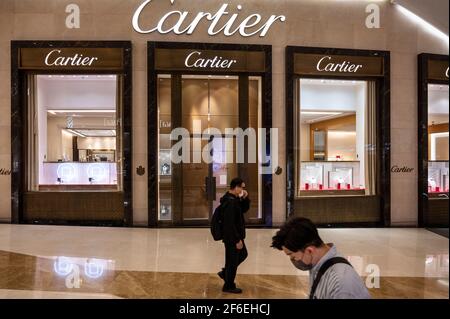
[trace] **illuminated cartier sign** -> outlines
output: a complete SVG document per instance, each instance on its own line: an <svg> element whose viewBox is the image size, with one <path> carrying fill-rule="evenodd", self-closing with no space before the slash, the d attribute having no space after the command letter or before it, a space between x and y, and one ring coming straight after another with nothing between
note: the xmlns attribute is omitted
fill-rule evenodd
<svg viewBox="0 0 450 319"><path fill-rule="evenodd" d="M123 70L123 57L124 53L122 48L77 48L71 47L69 48L21 48L19 51L19 68L24 69L40 69L75 70L83 70L87 69L92 70Z"/></svg>
<svg viewBox="0 0 450 319"><path fill-rule="evenodd" d="M326 57L321 58L317 64L316 69L321 72L330 72L357 73L360 68L363 68L363 65L359 64L354 64L348 61L344 61L341 63L335 63L331 62L333 57L329 56L324 56Z"/></svg>
<svg viewBox="0 0 450 319"><path fill-rule="evenodd" d="M266 67L264 51L246 51L224 50L173 49L157 48L154 55L155 61L155 68L162 71L167 70L178 70L182 71L195 69L197 71L207 72L214 71L218 72L222 71L231 72L264 72Z"/></svg>
<svg viewBox="0 0 450 319"><path fill-rule="evenodd" d="M429 60L428 65L428 79L430 80L434 80L447 81L449 78L449 65L448 61L442 60Z"/></svg>
<svg viewBox="0 0 450 319"><path fill-rule="evenodd" d="M238 25L234 24L239 17L239 13L234 13L230 15L229 8L229 4L223 4L215 13L207 12L200 12L191 18L188 11L180 11L176 10L166 13L158 22L154 27L146 28L141 25L140 21L140 17L143 12L153 0L145 0L137 9L134 14L132 20L132 24L135 31L142 34L147 34L155 32L162 34L173 33L178 35L185 34L189 35L193 34L196 29L201 22L209 22L209 27L207 31L209 35L214 36L222 33L226 36L232 36L238 33L244 37L251 37L259 34L260 38L265 36L276 21L286 22L286 17L283 15L272 15L263 23L263 17L259 14L252 14L248 16ZM237 12L243 9L242 5L237 5ZM177 20L176 22L169 25L169 21ZM229 18L224 24L221 20ZM170 0L173 6L175 0Z"/></svg>
<svg viewBox="0 0 450 319"><path fill-rule="evenodd" d="M361 56L339 55L329 55L306 53L296 53L294 56L294 73L302 75L320 75L327 74L343 76L383 76L384 74L383 58L379 56Z"/></svg>
<svg viewBox="0 0 450 319"><path fill-rule="evenodd" d="M45 59L45 64L48 66L92 66L93 62L98 60L98 57L85 57L81 54L76 53L72 56L69 57L61 55L62 50L55 49L55 50L50 51L47 55Z"/></svg>
<svg viewBox="0 0 450 319"><path fill-rule="evenodd" d="M188 55L185 61L185 66L189 68L216 68L229 69L233 64L237 63L237 60L232 60L224 59L221 57L216 56L212 59L208 59L200 58L202 53L198 51L194 51Z"/></svg>

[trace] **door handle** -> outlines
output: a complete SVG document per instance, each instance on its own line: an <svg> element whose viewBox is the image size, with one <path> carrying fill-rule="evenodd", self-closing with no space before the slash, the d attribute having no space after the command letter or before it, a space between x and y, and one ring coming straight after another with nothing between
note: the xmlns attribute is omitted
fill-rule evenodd
<svg viewBox="0 0 450 319"><path fill-rule="evenodd" d="M206 195L205 193L206 197L206 200L209 200L210 198L209 192L210 188L210 186L209 177L205 177L205 187L206 193L205 191Z"/></svg>
<svg viewBox="0 0 450 319"><path fill-rule="evenodd" d="M217 194L216 181L216 177L212 177L211 190L212 196L211 196L213 201L216 201L217 199Z"/></svg>

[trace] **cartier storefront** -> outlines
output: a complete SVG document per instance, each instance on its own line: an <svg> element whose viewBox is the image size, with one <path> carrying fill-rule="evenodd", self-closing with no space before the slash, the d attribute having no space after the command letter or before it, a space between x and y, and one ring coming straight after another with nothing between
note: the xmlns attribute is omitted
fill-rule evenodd
<svg viewBox="0 0 450 319"><path fill-rule="evenodd" d="M286 56L287 158L287 210L293 215L307 217L319 224L326 225L335 224L384 225L389 223L390 213L390 170L389 165L390 151L384 146L390 144L390 52L299 47L288 47Z"/></svg>
<svg viewBox="0 0 450 319"><path fill-rule="evenodd" d="M158 0L96 1L9 0L0 3L0 223L13 223L145 227L207 227L211 216L233 177L240 176L245 179L252 204L246 222L253 227L277 227L293 216L308 217L321 226L341 227L440 226L448 200L448 135L448 78L436 78L434 65L448 56L448 42L430 33L404 15L389 1L353 1L271 0L221 1ZM368 24L379 9L380 25ZM419 74L416 57L424 52L431 53L422 57Z"/></svg>
<svg viewBox="0 0 450 319"><path fill-rule="evenodd" d="M149 167L153 168L149 178L149 221L152 226L206 226L233 178L239 176L246 181L246 188L252 201L251 209L246 215L248 224L270 226L272 217L272 197L271 174L263 174L260 158L260 138L267 139L260 129L270 129L272 125L271 80L271 46L156 42L148 42L149 86L149 140ZM175 146L181 138L183 143L179 149ZM180 151L181 161L174 160ZM236 161L241 155L242 161Z"/></svg>
<svg viewBox="0 0 450 319"><path fill-rule="evenodd" d="M37 223L99 225L132 225L131 154L131 52L131 42L80 42L12 41L12 133L11 137L12 157L12 221L19 223Z"/></svg>
<svg viewBox="0 0 450 319"><path fill-rule="evenodd" d="M418 150L419 171L418 188L419 222L422 227L443 228L448 228L449 222L449 79L448 75L449 65L449 57L444 55L422 54L418 57L419 65L418 87L419 91L418 115Z"/></svg>

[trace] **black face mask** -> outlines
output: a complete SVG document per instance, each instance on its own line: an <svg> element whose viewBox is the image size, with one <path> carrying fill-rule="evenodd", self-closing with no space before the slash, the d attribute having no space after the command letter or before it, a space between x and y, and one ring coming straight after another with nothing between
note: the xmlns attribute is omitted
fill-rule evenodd
<svg viewBox="0 0 450 319"><path fill-rule="evenodd" d="M313 265L311 264L306 264L302 261L301 260L299 261L292 260L293 263L295 267L303 271L308 271L312 269L313 267Z"/></svg>
<svg viewBox="0 0 450 319"><path fill-rule="evenodd" d="M299 270L307 271L312 269L313 267L313 265L311 264L306 264L302 261L301 260L297 261L296 260L292 260L292 262L296 268L301 269Z"/></svg>
<svg viewBox="0 0 450 319"><path fill-rule="evenodd" d="M307 264L305 263L301 260L297 261L295 260L291 260L295 267L303 271L308 271L312 269L313 267L312 262L311 264Z"/></svg>

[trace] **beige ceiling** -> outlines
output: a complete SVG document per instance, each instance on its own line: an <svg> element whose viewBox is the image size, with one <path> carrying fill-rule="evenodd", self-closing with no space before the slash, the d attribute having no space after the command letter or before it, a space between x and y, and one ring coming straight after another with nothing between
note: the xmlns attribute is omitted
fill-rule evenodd
<svg viewBox="0 0 450 319"><path fill-rule="evenodd" d="M449 33L449 0L393 0L392 2L399 4L403 6L420 17L428 22L443 32L448 35Z"/></svg>

